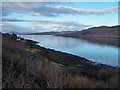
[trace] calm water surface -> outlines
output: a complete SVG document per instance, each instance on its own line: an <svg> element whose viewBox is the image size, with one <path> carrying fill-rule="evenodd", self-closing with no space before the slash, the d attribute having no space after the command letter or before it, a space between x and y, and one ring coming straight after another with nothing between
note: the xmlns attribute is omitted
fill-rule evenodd
<svg viewBox="0 0 120 90"><path fill-rule="evenodd" d="M68 53L82 57L86 57L85 58L96 62L99 63L110 64L108 65L118 66L118 50L119 48L114 46L106 45L90 42L86 40L82 39L71 38L58 36L48 35L21 35L21 37L28 39L34 40L40 42L39 44L38 42L38 45L48 48L54 49L60 51Z"/></svg>

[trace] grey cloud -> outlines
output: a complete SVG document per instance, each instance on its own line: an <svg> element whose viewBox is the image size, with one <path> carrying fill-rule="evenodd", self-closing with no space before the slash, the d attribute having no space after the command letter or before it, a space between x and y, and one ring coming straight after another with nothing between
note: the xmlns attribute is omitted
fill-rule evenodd
<svg viewBox="0 0 120 90"><path fill-rule="evenodd" d="M39 23L46 24L54 24L66 26L78 26L81 27L79 26L84 27L88 27L92 25L81 24L76 22L70 21L55 21L41 20L25 20L13 18L7 18L3 17L2 20L2 22L33 22L37 24L41 24ZM0 17L0 19L1 19L1 18Z"/></svg>
<svg viewBox="0 0 120 90"><path fill-rule="evenodd" d="M34 12L33 16L38 16L40 15L52 17L50 16L59 16L61 14L73 14L71 15L78 14L103 14L116 12L118 8L118 6L114 7L107 8L102 10L90 10L78 8L80 9L77 8L73 8L68 6L56 6L58 7L48 6L52 4L56 4L55 2L51 3L53 2L47 2L49 3L45 2L41 3L43 2L35 3L37 2L31 3L19 3L21 2L17 3L12 3L8 2L10 3L3 3L2 6L3 11L2 9L3 16L6 16L13 12L24 13L30 12Z"/></svg>
<svg viewBox="0 0 120 90"><path fill-rule="evenodd" d="M6 16L13 12L22 13L33 12L37 12L38 9L42 10L43 8L43 11L45 7L44 6L48 5L55 4L55 2L42 2L38 3L34 2L3 2L2 5L2 15L5 16Z"/></svg>
<svg viewBox="0 0 120 90"><path fill-rule="evenodd" d="M22 27L9 24L5 24L3 25L2 26L2 32L6 33L14 31L14 32L23 33L29 33L42 32L56 31L67 31L80 30L84 28L82 27L74 26L76 27L64 26L61 25L59 26L46 27L38 26L26 27ZM33 30L33 28L34 28L34 29ZM58 29L55 29L56 28Z"/></svg>

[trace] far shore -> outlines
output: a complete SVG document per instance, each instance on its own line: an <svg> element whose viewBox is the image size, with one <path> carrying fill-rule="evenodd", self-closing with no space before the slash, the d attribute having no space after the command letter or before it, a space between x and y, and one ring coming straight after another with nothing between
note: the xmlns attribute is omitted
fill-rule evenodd
<svg viewBox="0 0 120 90"><path fill-rule="evenodd" d="M56 35L56 36L69 37L73 38L84 39L92 42L95 43L103 44L110 45L118 47L120 47L120 42L119 41L120 37L88 37L90 36L86 37L82 36L81 37L75 36L61 35Z"/></svg>

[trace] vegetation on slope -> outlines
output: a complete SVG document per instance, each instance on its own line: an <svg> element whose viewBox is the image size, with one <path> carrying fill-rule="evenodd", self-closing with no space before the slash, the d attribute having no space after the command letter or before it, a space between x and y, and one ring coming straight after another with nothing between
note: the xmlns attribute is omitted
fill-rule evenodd
<svg viewBox="0 0 120 90"><path fill-rule="evenodd" d="M2 80L3 82L2 87L5 88L54 88L103 88L118 88L118 72L119 68L109 66L101 64L96 64L87 60L84 58L79 57L69 54L56 51L42 47L36 45L36 42L29 40L25 40L22 38L18 37L15 35L3 34L2 41L3 44L2 49L2 62L3 76ZM17 39L19 38L20 40Z"/></svg>

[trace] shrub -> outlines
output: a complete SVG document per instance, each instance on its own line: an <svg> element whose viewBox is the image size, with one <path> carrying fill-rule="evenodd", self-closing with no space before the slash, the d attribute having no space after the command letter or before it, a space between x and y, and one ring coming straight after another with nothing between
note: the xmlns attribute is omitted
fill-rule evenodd
<svg viewBox="0 0 120 90"><path fill-rule="evenodd" d="M112 77L114 74L118 74L118 70L114 68L110 67L106 67L108 68L103 68L98 71L98 79L105 81L109 80L111 76Z"/></svg>
<svg viewBox="0 0 120 90"><path fill-rule="evenodd" d="M14 32L12 35L16 37L17 37L17 36Z"/></svg>
<svg viewBox="0 0 120 90"><path fill-rule="evenodd" d="M92 87L92 83L91 85L90 79L89 81L88 79L84 77L79 77L81 76L77 75L76 76L72 78L71 87L74 88L88 88Z"/></svg>
<svg viewBox="0 0 120 90"><path fill-rule="evenodd" d="M32 60L32 56L33 57L31 53L27 53L24 49L23 51L16 43L15 44L16 40L11 38L14 36L5 35L5 37L3 34L2 43L3 44L2 48L3 52L2 50L2 68L3 74L2 78L3 88L23 88L23 87L27 88L28 86L31 87L35 87L33 86L32 85L30 79L30 78L27 73L26 71L28 70L26 68L27 66L26 62L29 60L29 63L31 58Z"/></svg>
<svg viewBox="0 0 120 90"><path fill-rule="evenodd" d="M96 82L96 83L95 87L98 88L119 88L119 80L118 75L113 75L109 80L105 82L100 80Z"/></svg>
<svg viewBox="0 0 120 90"><path fill-rule="evenodd" d="M34 43L32 42L31 42L27 41L29 42L25 42L25 46L30 46L28 47L32 48L34 47Z"/></svg>
<svg viewBox="0 0 120 90"><path fill-rule="evenodd" d="M39 69L39 75L43 77L40 78L44 78L47 82L47 87L50 88L58 88L69 87L69 84L71 79L70 75L67 75L64 74L62 69L59 65L59 64L53 62L47 61L47 60L43 62L44 61L38 60L37 64L36 62L37 69ZM69 76L69 78L67 77Z"/></svg>

